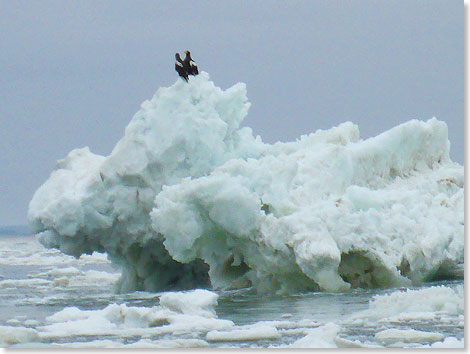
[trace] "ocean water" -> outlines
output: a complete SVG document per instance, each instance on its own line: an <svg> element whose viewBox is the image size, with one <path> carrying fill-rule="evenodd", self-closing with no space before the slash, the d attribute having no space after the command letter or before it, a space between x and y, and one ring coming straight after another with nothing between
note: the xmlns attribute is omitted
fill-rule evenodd
<svg viewBox="0 0 470 354"><path fill-rule="evenodd" d="M104 254L97 253L77 259L42 247L33 236L0 236L0 347L163 347L400 347L464 347L464 301L463 280L434 282L410 289L357 289L342 293L313 293L284 296L259 295L249 289L222 291L183 292L171 294L162 306L160 299L169 293L136 292L118 295L115 290L120 271L113 267Z"/></svg>

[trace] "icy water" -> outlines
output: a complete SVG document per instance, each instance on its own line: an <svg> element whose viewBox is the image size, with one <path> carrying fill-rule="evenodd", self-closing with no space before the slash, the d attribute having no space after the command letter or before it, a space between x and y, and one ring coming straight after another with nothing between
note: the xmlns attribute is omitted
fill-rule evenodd
<svg viewBox="0 0 470 354"><path fill-rule="evenodd" d="M0 236L0 347L35 347L54 346L77 347L302 347L464 347L464 300L463 281L449 281L429 284L411 289L355 290L344 293L314 293L285 296L260 296L249 289L235 291L158 293L137 292L129 294L116 294L115 287L120 272L112 266L102 253L76 259L42 247L33 236Z"/></svg>

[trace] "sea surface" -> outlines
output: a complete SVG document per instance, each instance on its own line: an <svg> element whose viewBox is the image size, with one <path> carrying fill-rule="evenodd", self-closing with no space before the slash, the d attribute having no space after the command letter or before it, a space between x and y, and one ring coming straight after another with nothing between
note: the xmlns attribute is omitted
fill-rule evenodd
<svg viewBox="0 0 470 354"><path fill-rule="evenodd" d="M127 294L117 294L115 290L120 273L107 259L106 255L97 253L77 259L63 254L56 250L45 249L33 236L0 236L0 347L149 347L403 347L464 347L464 301L463 280L434 282L410 289L358 289L343 293L313 293L284 296L258 295L250 289L193 293L185 292L171 294L164 307L159 303L163 293L136 292Z"/></svg>

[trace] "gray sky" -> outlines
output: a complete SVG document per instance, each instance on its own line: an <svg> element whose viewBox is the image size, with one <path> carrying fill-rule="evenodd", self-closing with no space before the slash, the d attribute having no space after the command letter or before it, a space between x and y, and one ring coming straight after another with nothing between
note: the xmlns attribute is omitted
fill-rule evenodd
<svg viewBox="0 0 470 354"><path fill-rule="evenodd" d="M177 77L174 67L174 52L190 49L201 70L207 71L218 86L226 88L239 81L246 82L252 106L244 124L249 126L267 142L287 141L320 128L327 129L349 119L359 125L362 138L375 135L398 124L414 118L426 120L434 116L448 124L452 159L463 164L464 157L464 2L453 0L422 0L236 1L92 1L12 1L0 0L0 159L1 173L0 196L0 224L26 224L27 206L34 192L48 177L57 161L74 148L89 146L94 153L108 155L142 101L151 97L158 87L172 85Z"/></svg>

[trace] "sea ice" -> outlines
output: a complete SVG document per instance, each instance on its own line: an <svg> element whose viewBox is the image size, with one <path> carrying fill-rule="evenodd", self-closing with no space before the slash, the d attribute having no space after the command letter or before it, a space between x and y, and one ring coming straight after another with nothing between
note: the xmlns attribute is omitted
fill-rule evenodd
<svg viewBox="0 0 470 354"><path fill-rule="evenodd" d="M81 349L96 348L131 348L142 349L146 348L150 349L171 348L201 348L210 346L207 342L197 339L184 339L162 340L154 340L142 339L134 343L126 344L117 341L105 340L99 340L87 342L81 342L54 344L53 347L77 348Z"/></svg>
<svg viewBox="0 0 470 354"><path fill-rule="evenodd" d="M206 340L210 342L233 341L252 341L264 339L278 339L281 335L276 327L264 324L260 323L262 324L257 324L230 330L228 331L214 331L208 332L206 336Z"/></svg>
<svg viewBox="0 0 470 354"><path fill-rule="evenodd" d="M444 326L457 328L464 315L464 288L462 284L455 286L434 286L427 288L412 290L398 290L386 295L376 295L370 300L368 309L352 315L342 324L347 327L352 326L357 328L364 327L381 329L375 335L375 340L382 345L397 347L420 347L427 343L433 347L463 347L463 341L444 333L432 332L422 330L431 326L440 329ZM419 331L411 326L419 328L424 325Z"/></svg>
<svg viewBox="0 0 470 354"><path fill-rule="evenodd" d="M304 337L300 339L293 343L290 347L295 348L337 348L338 346L335 341L338 333L340 331L341 327L337 324L330 322L323 326L313 329L309 330L308 334Z"/></svg>
<svg viewBox="0 0 470 354"><path fill-rule="evenodd" d="M436 342L430 345L431 348L464 348L464 339L460 340L454 337L446 337L444 341L440 342ZM423 346L423 348L430 347L428 346Z"/></svg>
<svg viewBox="0 0 470 354"><path fill-rule="evenodd" d="M30 225L43 245L76 256L106 251L110 260L122 268L120 291L141 290L155 291L201 287L228 288L254 287L259 291L294 292L308 290L342 291L351 287L385 287L415 284L428 280L463 277L464 249L464 167L450 161L447 125L433 118L425 122L412 120L372 138L360 140L358 127L349 121L328 130L319 130L288 143L265 144L247 127L240 126L249 109L245 85L240 83L224 91L214 85L204 71L187 84L179 80L171 87L159 89L152 99L144 102L127 127L124 135L108 157L94 155L88 148L76 149L58 163L57 168L34 195L29 207Z"/></svg>
<svg viewBox="0 0 470 354"><path fill-rule="evenodd" d="M444 340L445 336L439 333L418 331L411 329L406 330L394 329L389 329L379 332L375 336L376 340L384 344L389 344L398 342L403 343L431 343Z"/></svg>
<svg viewBox="0 0 470 354"><path fill-rule="evenodd" d="M215 307L217 304L218 294L202 289L195 289L197 290L186 292L172 292L163 294L160 298L160 305L178 313L196 315L211 318L216 318Z"/></svg>
<svg viewBox="0 0 470 354"><path fill-rule="evenodd" d="M29 328L22 327L0 326L0 345L4 345L4 344L8 345L29 342L34 342L38 340L38 335L36 330Z"/></svg>
<svg viewBox="0 0 470 354"><path fill-rule="evenodd" d="M388 322L397 322L399 323L414 320L430 320L439 318L439 321L451 316L457 319L459 315L464 315L464 290L462 285L453 288L445 286L435 286L423 289L400 291L396 291L390 294L375 296L371 301L368 309L352 316L352 319L367 319L375 321Z"/></svg>
<svg viewBox="0 0 470 354"><path fill-rule="evenodd" d="M81 310L75 307L68 307L46 318L47 325L38 327L41 338L74 336L81 335L117 335L123 337L127 337L139 335L161 335L177 333L180 335L186 333L192 335L205 334L210 331L231 329L236 325L231 321L216 318L214 308L217 303L218 294L204 290L196 290L185 293L179 292L162 294L160 298L160 306L146 307L135 307L122 304L111 304L101 310ZM187 300L190 304L184 304Z"/></svg>

